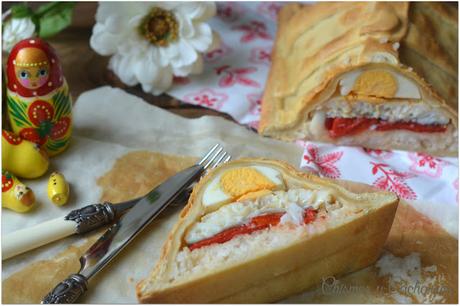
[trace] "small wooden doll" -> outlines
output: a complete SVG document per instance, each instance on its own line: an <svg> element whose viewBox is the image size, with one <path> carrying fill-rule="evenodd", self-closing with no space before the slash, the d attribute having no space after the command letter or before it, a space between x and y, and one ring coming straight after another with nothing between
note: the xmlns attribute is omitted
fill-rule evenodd
<svg viewBox="0 0 460 306"><path fill-rule="evenodd" d="M21 182L20 183L19 179L9 172L2 169L2 207L4 207L20 213L29 212L35 205L35 196L32 190Z"/></svg>
<svg viewBox="0 0 460 306"><path fill-rule="evenodd" d="M61 65L53 48L46 42L38 38L31 38L18 42L11 51L7 63L7 105L10 121L13 131L24 139L34 142L46 149L48 155L53 156L65 150L69 143L72 129L72 102L67 84L62 72Z"/></svg>

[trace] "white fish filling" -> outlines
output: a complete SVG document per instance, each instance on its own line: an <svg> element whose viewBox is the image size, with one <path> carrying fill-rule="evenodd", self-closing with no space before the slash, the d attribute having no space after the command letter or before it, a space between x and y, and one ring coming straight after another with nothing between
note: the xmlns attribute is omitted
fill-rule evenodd
<svg viewBox="0 0 460 306"><path fill-rule="evenodd" d="M226 229L247 223L251 218L265 214L279 212L286 212L279 221L283 224L289 222L296 224L302 224L304 209L308 207L316 209L323 204L330 208L337 204L332 196L328 191L322 190L308 190L299 188L286 191L276 191L263 197L228 204L211 213L203 216L201 220L193 225L185 236L185 241L189 244L194 243L213 236L221 232Z"/></svg>
<svg viewBox="0 0 460 306"><path fill-rule="evenodd" d="M361 101L350 103L346 101L341 97L335 97L328 101L328 102L320 109L326 113L326 117L355 118L376 118L391 122L414 122L425 125L431 125L435 124L442 125L449 123L449 118L434 108L426 104L419 103L415 104L404 101L398 102L394 101L384 104L378 104L368 103Z"/></svg>

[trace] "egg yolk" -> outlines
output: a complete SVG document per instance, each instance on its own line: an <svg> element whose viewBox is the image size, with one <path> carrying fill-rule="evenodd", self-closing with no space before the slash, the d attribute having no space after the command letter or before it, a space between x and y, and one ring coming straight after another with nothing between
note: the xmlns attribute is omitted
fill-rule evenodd
<svg viewBox="0 0 460 306"><path fill-rule="evenodd" d="M357 79L352 90L355 94L367 96L371 96L393 98L398 88L397 82L390 72L379 70L370 70L362 73Z"/></svg>
<svg viewBox="0 0 460 306"><path fill-rule="evenodd" d="M243 168L238 168L229 170L223 174L220 180L220 186L224 192L230 196L235 199L249 193L266 189L269 190L276 188L276 184L271 181L261 173L255 169L248 167Z"/></svg>

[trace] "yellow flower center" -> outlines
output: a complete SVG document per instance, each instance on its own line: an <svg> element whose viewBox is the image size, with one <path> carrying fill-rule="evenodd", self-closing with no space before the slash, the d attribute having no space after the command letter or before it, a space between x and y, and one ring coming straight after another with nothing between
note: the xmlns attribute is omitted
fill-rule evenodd
<svg viewBox="0 0 460 306"><path fill-rule="evenodd" d="M154 7L150 12L143 20L140 25L140 34L151 43L156 46L167 46L171 42L177 40L178 34L178 23L172 12L162 9L158 7Z"/></svg>

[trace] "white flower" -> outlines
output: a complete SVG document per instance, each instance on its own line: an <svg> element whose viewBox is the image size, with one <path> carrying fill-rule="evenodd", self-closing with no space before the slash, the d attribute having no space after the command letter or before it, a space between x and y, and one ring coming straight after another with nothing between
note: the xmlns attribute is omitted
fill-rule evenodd
<svg viewBox="0 0 460 306"><path fill-rule="evenodd" d="M30 18L12 18L4 24L3 30L2 43L2 50L9 52L13 48L15 44L24 39L29 38L33 36L35 32L35 26Z"/></svg>
<svg viewBox="0 0 460 306"><path fill-rule="evenodd" d="M159 95L170 87L174 76L184 76L201 73L203 69L202 53L206 52L216 46L218 38L205 21L215 15L216 5L212 2L100 2L96 16L96 21L90 41L91 47L98 53L106 56L111 55L109 67L125 84L132 86L140 83L144 91Z"/></svg>

